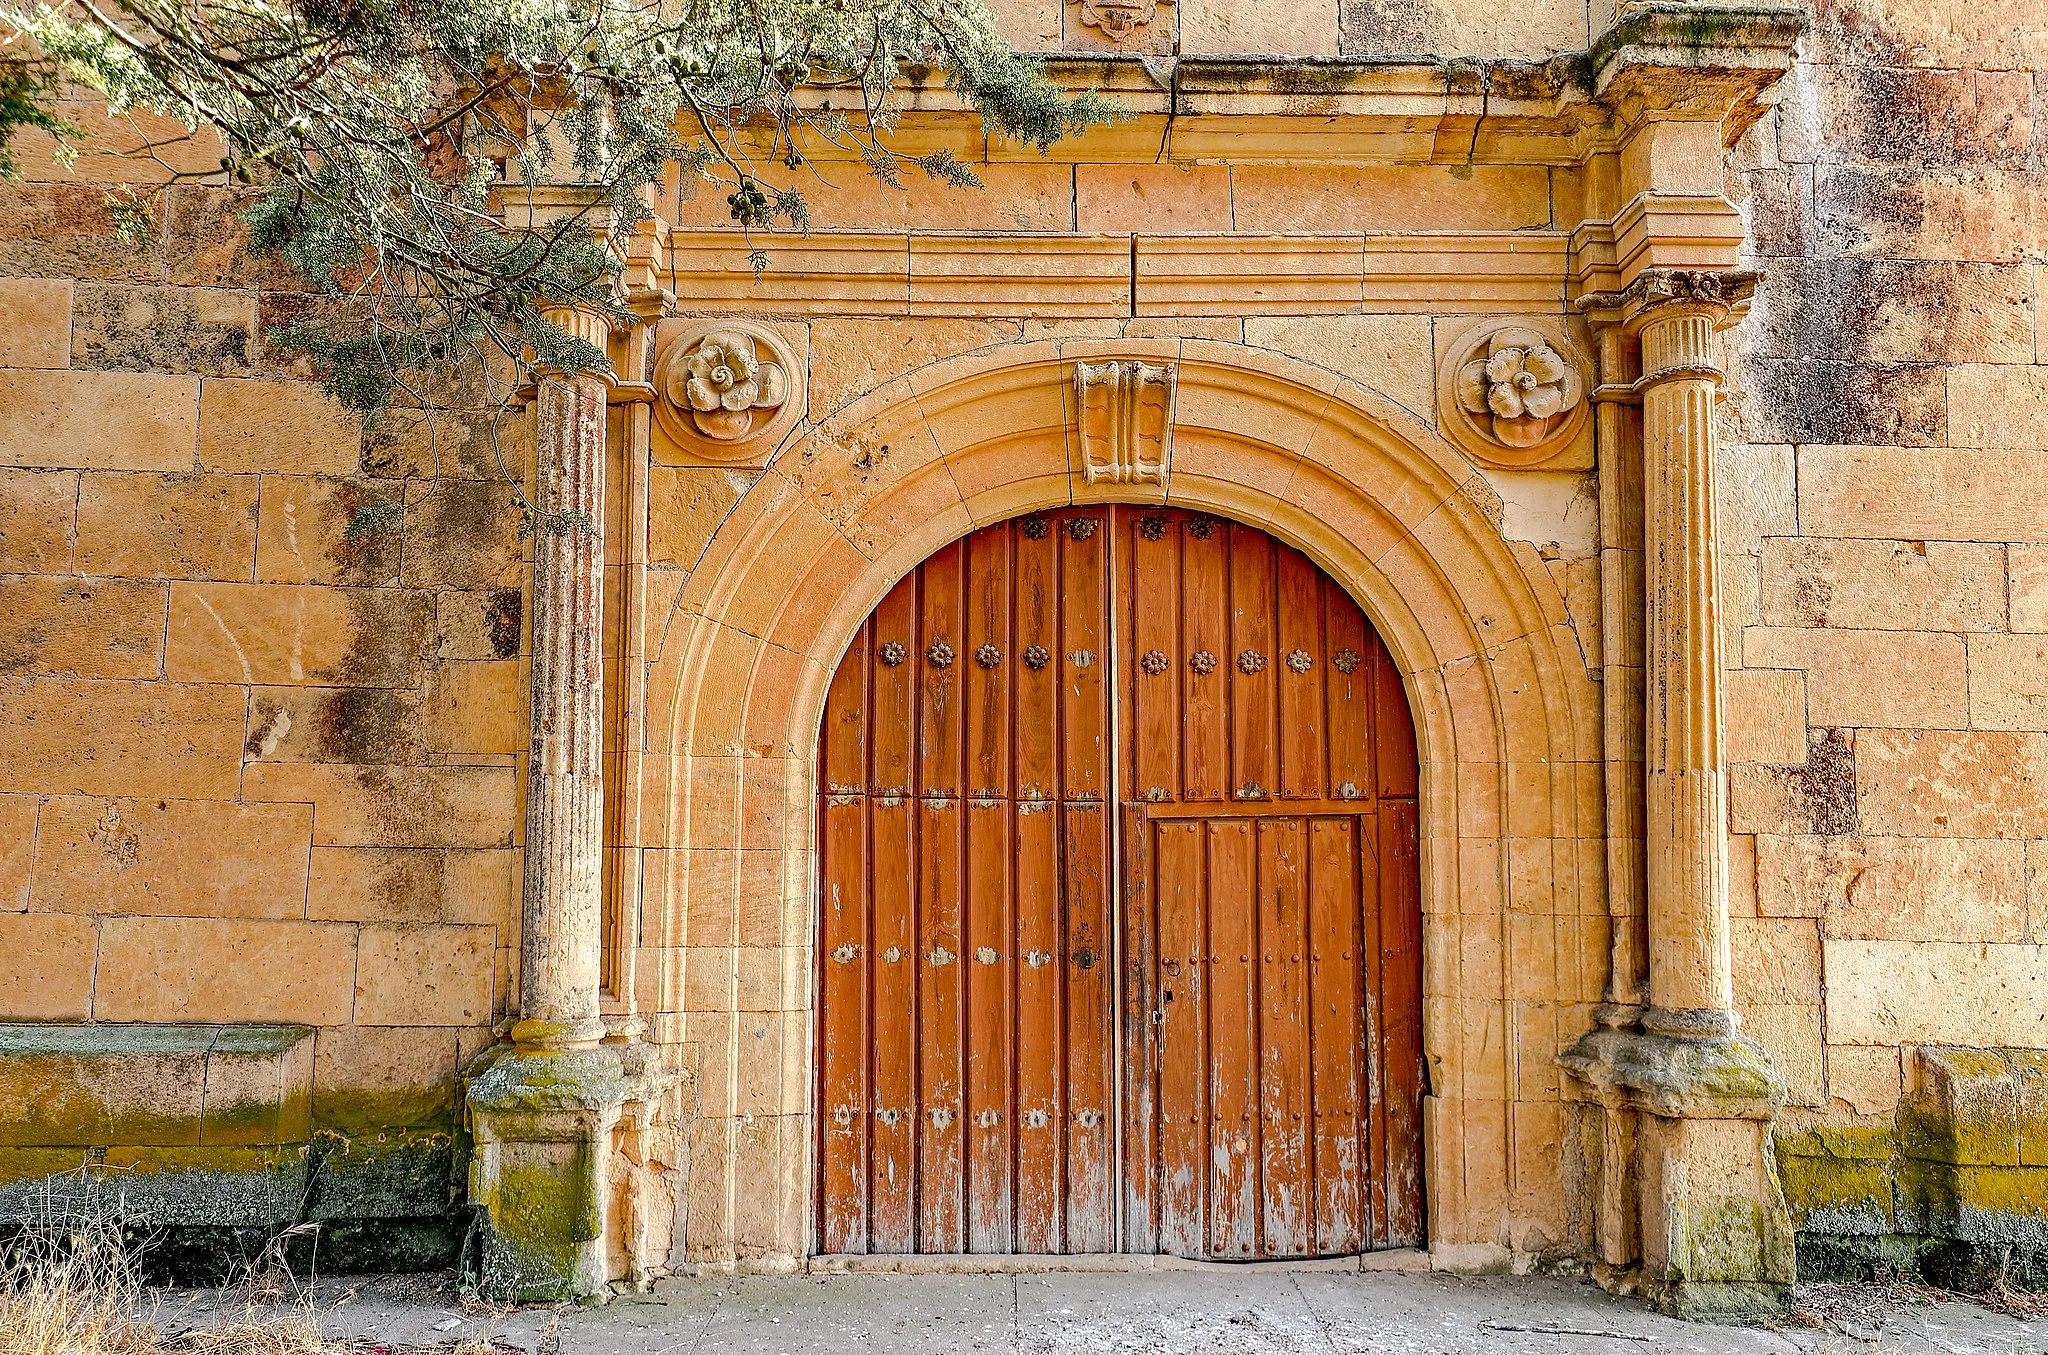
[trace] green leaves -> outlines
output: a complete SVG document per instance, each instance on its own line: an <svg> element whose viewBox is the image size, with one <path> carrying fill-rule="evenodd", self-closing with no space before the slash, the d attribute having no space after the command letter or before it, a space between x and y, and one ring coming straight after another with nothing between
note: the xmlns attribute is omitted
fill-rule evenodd
<svg viewBox="0 0 2048 1355"><path fill-rule="evenodd" d="M54 108L60 79L93 88L117 111L143 107L219 130L227 154L206 181L250 184L249 248L285 260L304 278L314 303L268 339L313 356L342 402L371 416L393 404L430 404L430 387L455 369L498 374L499 399L542 370L606 371L606 354L544 318L553 307L581 306L633 324L613 292L628 239L679 168L686 194L711 188L747 233L809 229L814 158L853 161L894 189L908 160L932 180L970 191L979 178L948 149L908 156L891 145L902 68L934 68L981 113L988 128L1041 148L1119 111L1094 93L1071 97L1003 42L981 0L495 0L122 0L68 0L0 11L0 22L25 39L19 56L0 46L0 174L10 134L27 126L72 135ZM760 241L749 241L750 265L768 267Z"/></svg>

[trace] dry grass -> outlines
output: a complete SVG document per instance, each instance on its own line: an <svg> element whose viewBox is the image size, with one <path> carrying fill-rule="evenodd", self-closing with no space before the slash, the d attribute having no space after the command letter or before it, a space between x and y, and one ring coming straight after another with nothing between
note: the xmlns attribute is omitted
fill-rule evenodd
<svg viewBox="0 0 2048 1355"><path fill-rule="evenodd" d="M0 1351L8 1355L373 1355L399 1355L406 1350L441 1355L496 1355L503 1349L478 1338L455 1346L395 1347L325 1339L305 1292L267 1267L254 1271L241 1287L242 1312L234 1319L209 1328L168 1335L159 1330L157 1300L138 1278L131 1254L116 1226L84 1220L65 1230L44 1230L28 1237L0 1265Z"/></svg>

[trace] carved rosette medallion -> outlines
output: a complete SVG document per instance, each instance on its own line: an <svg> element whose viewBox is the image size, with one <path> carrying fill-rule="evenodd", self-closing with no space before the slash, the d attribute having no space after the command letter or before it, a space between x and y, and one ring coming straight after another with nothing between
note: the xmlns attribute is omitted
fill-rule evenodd
<svg viewBox="0 0 2048 1355"><path fill-rule="evenodd" d="M1088 484L1166 484L1171 456L1176 370L1173 365L1126 360L1097 363L1082 361L1075 364L1076 423L1084 477Z"/></svg>
<svg viewBox="0 0 2048 1355"><path fill-rule="evenodd" d="M1113 42L1121 44L1148 26L1157 15L1158 0L1081 0L1081 15L1083 24L1098 29Z"/></svg>
<svg viewBox="0 0 2048 1355"><path fill-rule="evenodd" d="M1481 462L1502 467L1529 467L1550 459L1571 443L1586 426L1588 406L1581 369L1571 345L1562 336L1546 334L1530 326L1487 323L1468 331L1446 351L1439 375L1440 414L1444 431Z"/></svg>
<svg viewBox="0 0 2048 1355"><path fill-rule="evenodd" d="M657 363L655 382L660 398L654 404L660 429L684 451L701 460L730 463L766 460L803 413L803 364L784 339L768 328L744 321L723 320L689 326L666 344Z"/></svg>

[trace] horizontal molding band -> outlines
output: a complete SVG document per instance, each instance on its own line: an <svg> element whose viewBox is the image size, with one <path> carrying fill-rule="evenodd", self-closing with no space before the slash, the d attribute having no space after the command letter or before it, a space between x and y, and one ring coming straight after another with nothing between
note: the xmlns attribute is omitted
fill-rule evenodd
<svg viewBox="0 0 2048 1355"><path fill-rule="evenodd" d="M678 230L668 236L666 281L684 310L837 315L1021 315L1039 318L1309 314L1360 312L1559 313L1564 307L1570 243L1562 232L1530 231L1284 235L1231 234L1119 235L819 231L805 237L749 237L736 230ZM749 258L756 248L768 254L768 268L756 275Z"/></svg>

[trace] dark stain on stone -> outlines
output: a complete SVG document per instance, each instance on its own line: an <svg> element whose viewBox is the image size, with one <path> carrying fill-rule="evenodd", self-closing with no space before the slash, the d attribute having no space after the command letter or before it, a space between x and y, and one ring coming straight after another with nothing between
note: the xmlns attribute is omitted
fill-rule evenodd
<svg viewBox="0 0 2048 1355"><path fill-rule="evenodd" d="M133 369L235 376L249 371L252 360L252 335L248 320L255 312L245 296L238 302L236 293L172 287L81 283L74 291L72 357L75 366L100 369Z"/></svg>
<svg viewBox="0 0 2048 1355"><path fill-rule="evenodd" d="M1429 0L1345 0L1340 7L1340 51L1347 56L1378 56L1441 51L1444 26L1441 10Z"/></svg>
<svg viewBox="0 0 2048 1355"><path fill-rule="evenodd" d="M494 590L484 610L484 619L493 653L498 659L516 658L520 648L523 614L523 593L517 588Z"/></svg>
<svg viewBox="0 0 2048 1355"><path fill-rule="evenodd" d="M399 760L411 742L407 727L412 711L401 693L387 688L349 688L336 691L323 702L318 731L319 752L325 760L365 764L380 764Z"/></svg>
<svg viewBox="0 0 2048 1355"><path fill-rule="evenodd" d="M1794 807L1806 818L1808 831L1815 836L1852 836L1859 832L1859 813L1854 749L1846 733L1836 728L1809 731L1807 760L1803 766L1786 772L1786 782Z"/></svg>

